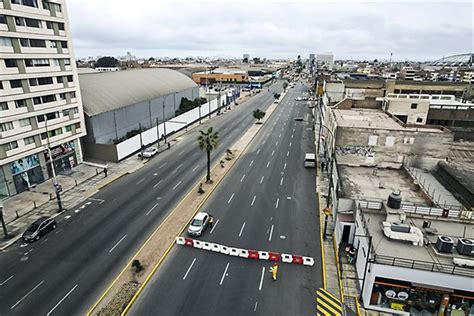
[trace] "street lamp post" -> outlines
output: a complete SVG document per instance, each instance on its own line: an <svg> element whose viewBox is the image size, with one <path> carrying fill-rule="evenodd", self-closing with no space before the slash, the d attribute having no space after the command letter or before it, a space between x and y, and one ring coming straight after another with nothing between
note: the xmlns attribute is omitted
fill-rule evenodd
<svg viewBox="0 0 474 316"><path fill-rule="evenodd" d="M49 159L53 176L53 186L55 190L58 206L58 212L62 212L63 210L61 198L60 193L62 191L62 187L60 185L57 181L56 173L54 164L51 151L50 141L48 129L48 119L46 115L44 115L45 121L45 126L47 138L47 147Z"/></svg>
<svg viewBox="0 0 474 316"><path fill-rule="evenodd" d="M9 237L7 230L7 228L4 220L3 211L3 204L0 203L0 219L4 233L4 239L8 239Z"/></svg>
<svg viewBox="0 0 474 316"><path fill-rule="evenodd" d="M169 95L165 95L167 96L164 96L163 100L163 104L162 108L163 112L162 111L163 119L163 127L164 131L163 136L165 145L167 143L166 132L166 127L165 110L165 103L166 97Z"/></svg>

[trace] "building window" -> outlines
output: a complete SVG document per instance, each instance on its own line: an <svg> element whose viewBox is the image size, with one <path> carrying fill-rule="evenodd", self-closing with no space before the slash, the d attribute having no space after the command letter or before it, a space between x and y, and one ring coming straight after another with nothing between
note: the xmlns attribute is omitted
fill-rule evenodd
<svg viewBox="0 0 474 316"><path fill-rule="evenodd" d="M15 102L16 108L19 108L26 107L27 103L26 105L26 99L19 99L21 100L16 100Z"/></svg>
<svg viewBox="0 0 474 316"><path fill-rule="evenodd" d="M5 47L11 47L12 45L11 38L5 37L0 37L0 46Z"/></svg>
<svg viewBox="0 0 474 316"><path fill-rule="evenodd" d="M7 151L18 148L18 144L17 141L13 141L13 142L8 143L4 145L5 150Z"/></svg>
<svg viewBox="0 0 474 316"><path fill-rule="evenodd" d="M29 40L24 38L20 38L20 45L23 47L30 47L30 45Z"/></svg>
<svg viewBox="0 0 474 316"><path fill-rule="evenodd" d="M67 77L67 81L69 82L73 82L73 76L72 75L68 75Z"/></svg>
<svg viewBox="0 0 474 316"><path fill-rule="evenodd" d="M65 30L64 25L64 23L58 23L58 29L62 31L64 31Z"/></svg>
<svg viewBox="0 0 474 316"><path fill-rule="evenodd" d="M68 47L67 41L61 41L61 46L63 49L67 49Z"/></svg>
<svg viewBox="0 0 474 316"><path fill-rule="evenodd" d="M56 48L57 46L56 41L49 41L49 47L52 48Z"/></svg>
<svg viewBox="0 0 474 316"><path fill-rule="evenodd" d="M416 103L412 103L411 105L411 109L417 109L417 105L419 104Z"/></svg>
<svg viewBox="0 0 474 316"><path fill-rule="evenodd" d="M60 93L59 96L60 96L60 100L66 100L66 94L64 93Z"/></svg>
<svg viewBox="0 0 474 316"><path fill-rule="evenodd" d="M67 65L71 65L70 59L66 58L68 59L64 59L64 63L67 67Z"/></svg>
<svg viewBox="0 0 474 316"><path fill-rule="evenodd" d="M38 79L38 84L41 85L46 85L53 84L53 80L52 77L46 77L42 78L38 78L37 81Z"/></svg>
<svg viewBox="0 0 474 316"><path fill-rule="evenodd" d="M1 123L0 126L0 132L3 132L13 129L13 123L11 122L4 122L6 123Z"/></svg>
<svg viewBox="0 0 474 316"><path fill-rule="evenodd" d="M44 1L44 0L42 2L43 9L48 10L50 10L50 7L48 1Z"/></svg>
<svg viewBox="0 0 474 316"><path fill-rule="evenodd" d="M8 110L8 106L7 102L0 102L0 111L4 111Z"/></svg>
<svg viewBox="0 0 474 316"><path fill-rule="evenodd" d="M66 132L72 132L72 125L69 125L65 127Z"/></svg>
<svg viewBox="0 0 474 316"><path fill-rule="evenodd" d="M6 19L4 15L0 15L0 24L7 24Z"/></svg>
<svg viewBox="0 0 474 316"><path fill-rule="evenodd" d="M48 29L53 29L53 22L49 21L46 21L47 30Z"/></svg>
<svg viewBox="0 0 474 316"><path fill-rule="evenodd" d="M56 101L56 95L53 94L53 95L42 96L42 103L48 103Z"/></svg>
<svg viewBox="0 0 474 316"><path fill-rule="evenodd" d="M39 97L34 97L33 100L34 105L37 105L42 103L41 98Z"/></svg>
<svg viewBox="0 0 474 316"><path fill-rule="evenodd" d="M26 67L45 67L50 66L50 64L49 59L25 59L25 63Z"/></svg>
<svg viewBox="0 0 474 316"><path fill-rule="evenodd" d="M60 4L54 3L50 3L50 5L52 5L55 9L56 12L62 12L62 9Z"/></svg>
<svg viewBox="0 0 474 316"><path fill-rule="evenodd" d="M7 59L3 60L5 61L5 65L8 69L9 68L17 67L17 60L13 59Z"/></svg>
<svg viewBox="0 0 474 316"><path fill-rule="evenodd" d="M417 118L416 121L418 123L422 123L423 122L423 118Z"/></svg>
<svg viewBox="0 0 474 316"><path fill-rule="evenodd" d="M30 42L30 46L33 47L37 47L46 48L46 42L45 40L31 39L28 41Z"/></svg>
<svg viewBox="0 0 474 316"><path fill-rule="evenodd" d="M31 137L24 138L24 143L25 145L29 145L35 143L35 139L34 136L29 136Z"/></svg>
<svg viewBox="0 0 474 316"><path fill-rule="evenodd" d="M18 80L10 80L10 85L12 89L16 88L20 88L22 87L22 83L21 80L17 79Z"/></svg>
<svg viewBox="0 0 474 316"><path fill-rule="evenodd" d="M63 77L62 76L58 76L57 78L57 82L59 83L63 83Z"/></svg>
<svg viewBox="0 0 474 316"><path fill-rule="evenodd" d="M21 119L20 122L20 126L23 127L31 126L31 123L29 118L24 118L26 119Z"/></svg>
<svg viewBox="0 0 474 316"><path fill-rule="evenodd" d="M37 0L12 0L11 3L14 4L23 5L25 6L36 7L37 9L38 5Z"/></svg>
<svg viewBox="0 0 474 316"><path fill-rule="evenodd" d="M42 28L42 26L41 21L35 19L25 18L25 22L26 26L31 27L38 28Z"/></svg>
<svg viewBox="0 0 474 316"><path fill-rule="evenodd" d="M52 59L52 65L53 67L57 67L60 66L59 61L58 59Z"/></svg>

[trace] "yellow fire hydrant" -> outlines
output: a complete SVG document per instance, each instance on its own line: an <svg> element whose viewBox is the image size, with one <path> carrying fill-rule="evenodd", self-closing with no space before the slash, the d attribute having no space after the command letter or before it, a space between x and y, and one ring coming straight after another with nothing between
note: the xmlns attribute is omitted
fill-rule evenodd
<svg viewBox="0 0 474 316"><path fill-rule="evenodd" d="M278 266L279 265L275 262L273 266L270 269L271 274L272 272L272 277L275 282L277 278Z"/></svg>

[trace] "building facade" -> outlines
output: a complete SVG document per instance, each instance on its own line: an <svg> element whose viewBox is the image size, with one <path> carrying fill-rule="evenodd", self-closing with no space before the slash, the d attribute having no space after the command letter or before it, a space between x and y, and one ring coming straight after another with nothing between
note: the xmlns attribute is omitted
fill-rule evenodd
<svg viewBox="0 0 474 316"><path fill-rule="evenodd" d="M82 104L65 0L0 0L0 198L16 194L26 190L37 183L43 182L53 176L48 148L50 148L55 171L59 172L69 169L82 162L82 154L79 140L85 133Z"/></svg>

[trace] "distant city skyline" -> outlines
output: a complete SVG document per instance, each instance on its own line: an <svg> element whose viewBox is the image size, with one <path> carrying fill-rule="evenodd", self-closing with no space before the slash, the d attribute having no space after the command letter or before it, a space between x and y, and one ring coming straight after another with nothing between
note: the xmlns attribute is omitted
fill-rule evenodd
<svg viewBox="0 0 474 316"><path fill-rule="evenodd" d="M359 3L353 1L315 2L307 1L294 3L261 1L251 2L235 2L185 1L177 3L135 0L131 8L129 2L118 0L68 0L68 7L75 50L77 59L92 56L124 56L129 51L139 58L160 57L209 57L242 58L244 52L257 57L273 59L284 58L308 57L310 53L333 52L335 59L388 60L393 52L392 61L417 61L432 60L459 53L473 52L472 10L474 5L469 1L448 2L436 1L412 2L408 1L394 2L374 1Z"/></svg>

